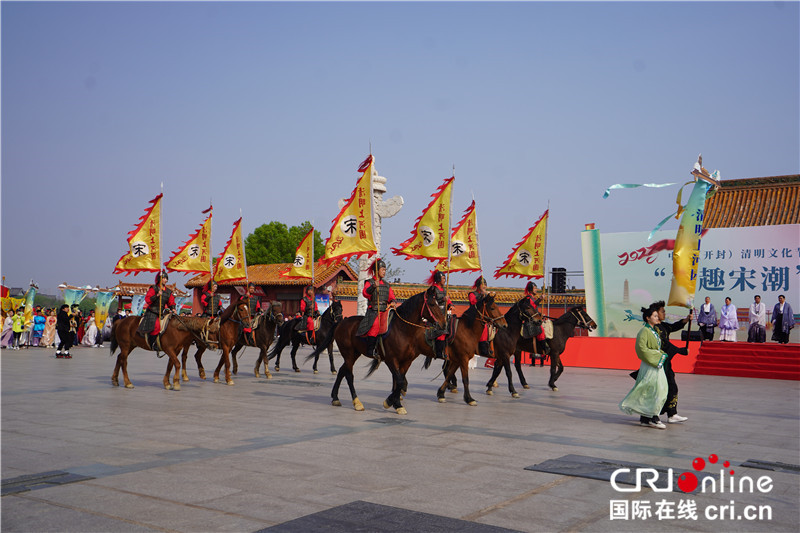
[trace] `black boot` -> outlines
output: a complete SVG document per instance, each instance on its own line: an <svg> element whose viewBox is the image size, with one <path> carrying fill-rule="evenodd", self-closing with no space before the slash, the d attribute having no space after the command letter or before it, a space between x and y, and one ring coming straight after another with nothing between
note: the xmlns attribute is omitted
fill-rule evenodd
<svg viewBox="0 0 800 533"><path fill-rule="evenodd" d="M147 334L147 341L151 349L155 351L158 351L158 335Z"/></svg>
<svg viewBox="0 0 800 533"><path fill-rule="evenodd" d="M487 341L480 341L478 346L479 348L479 354L482 356L487 357L491 357L492 353L490 349L490 343Z"/></svg>
<svg viewBox="0 0 800 533"><path fill-rule="evenodd" d="M436 358L445 359L445 341L443 340L435 340L435 346Z"/></svg>
<svg viewBox="0 0 800 533"><path fill-rule="evenodd" d="M365 355L368 357L375 358L375 349L377 342L377 336L375 337L365 337L365 342L367 347Z"/></svg>

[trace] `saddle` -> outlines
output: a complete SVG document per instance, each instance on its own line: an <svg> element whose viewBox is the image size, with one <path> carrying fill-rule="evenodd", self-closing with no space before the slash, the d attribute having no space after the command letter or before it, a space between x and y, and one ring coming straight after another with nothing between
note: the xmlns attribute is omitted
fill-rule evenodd
<svg viewBox="0 0 800 533"><path fill-rule="evenodd" d="M552 339L554 335L554 329L552 321L549 319L544 319L542 325L542 326L544 330L546 339Z"/></svg>
<svg viewBox="0 0 800 533"><path fill-rule="evenodd" d="M207 321L201 332L201 338L203 341L210 349L215 350L219 349L219 337L220 321L219 317L214 317Z"/></svg>
<svg viewBox="0 0 800 533"><path fill-rule="evenodd" d="M528 320L522 323L521 330L521 338L527 339L534 338L541 334L542 330L541 322L533 320Z"/></svg>
<svg viewBox="0 0 800 533"><path fill-rule="evenodd" d="M426 342L430 347L435 349L434 343L437 337L438 337L445 333L445 341L446 345L450 345L454 341L458 327L458 320L452 315L448 314L446 325L444 329L439 328L434 325L425 329L425 338Z"/></svg>

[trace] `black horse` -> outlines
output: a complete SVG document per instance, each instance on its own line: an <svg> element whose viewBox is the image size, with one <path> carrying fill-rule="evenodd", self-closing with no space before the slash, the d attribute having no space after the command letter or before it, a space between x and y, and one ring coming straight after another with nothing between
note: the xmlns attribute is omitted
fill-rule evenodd
<svg viewBox="0 0 800 533"><path fill-rule="evenodd" d="M514 388L510 361L511 355L517 351L518 344L522 340L521 333L522 323L528 320L542 318L537 310L532 307L529 298L525 297L516 302L504 315L507 327L497 329L493 343L495 363L492 376L487 385L487 395L492 395L496 380L502 370L505 370L508 381L508 389L513 398L518 398L519 395Z"/></svg>
<svg viewBox="0 0 800 533"><path fill-rule="evenodd" d="M550 377L548 385L553 391L558 391L556 381L563 372L564 367L561 361L561 355L565 349L567 340L575 335L575 329L580 328L591 331L597 327L596 323L588 314L582 306L577 306L570 309L563 315L553 321L553 338L548 340L550 348ZM524 388L529 388L522 372L521 361L521 351L527 351L533 354L535 350L532 339L520 339L515 350L515 366L521 382Z"/></svg>
<svg viewBox="0 0 800 533"><path fill-rule="evenodd" d="M306 317L295 318L286 322L279 327L279 335L276 345L267 356L269 360L275 358L275 372L280 371L280 357L283 350L291 341L292 347L291 353L292 365L294 372L301 372L296 362L296 353L301 344L312 345L316 346L313 368L314 374L318 373L317 365L320 352L327 347L329 358L331 373L336 374L333 358L333 332L336 326L343 318L342 303L336 299L321 316L319 329L315 332L316 342L310 342L306 333L301 333L295 329L296 325Z"/></svg>

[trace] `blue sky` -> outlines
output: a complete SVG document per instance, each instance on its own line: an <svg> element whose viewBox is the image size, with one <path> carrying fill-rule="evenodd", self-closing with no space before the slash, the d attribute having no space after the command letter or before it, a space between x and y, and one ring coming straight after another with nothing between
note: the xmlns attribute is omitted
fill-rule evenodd
<svg viewBox="0 0 800 533"><path fill-rule="evenodd" d="M406 206L383 226L383 252L407 239L430 194L455 170L454 220L476 199L484 272L491 275L550 203L547 266L581 270L580 231L591 221L603 232L647 231L673 210L677 189L618 191L602 201L604 189L614 183L685 182L699 152L709 170L719 169L723 179L795 174L800 170L800 14L797 2L626 2L614 3L478 2L226 3L204 2L2 2L2 272L9 286L25 286L32 277L44 292L55 293L57 284L114 286L114 263L127 251L126 235L164 182L163 247L176 250L202 221L201 211L214 201L213 253L220 254L241 208L244 234L273 219L292 226L311 219L326 239L340 199L351 192L371 142L378 172L388 178L388 196L403 195ZM405 269L404 281L422 282L432 264L390 257L392 264ZM525 281L502 278L489 284L521 288ZM475 274L454 275L453 283L471 283ZM130 281L151 282L152 275L140 275Z"/></svg>

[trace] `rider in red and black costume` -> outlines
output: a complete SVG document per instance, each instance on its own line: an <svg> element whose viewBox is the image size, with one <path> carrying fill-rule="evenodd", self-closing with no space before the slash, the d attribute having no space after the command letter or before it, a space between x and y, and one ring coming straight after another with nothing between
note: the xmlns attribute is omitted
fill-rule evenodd
<svg viewBox="0 0 800 533"><path fill-rule="evenodd" d="M444 310L452 312L453 308L452 302L445 292L442 286L444 277L441 271L433 270L427 281L429 285L435 288L436 292L435 299L437 304ZM435 339L435 346L436 358L445 359L446 331Z"/></svg>
<svg viewBox="0 0 800 533"><path fill-rule="evenodd" d="M301 330L304 329L309 336L309 340L315 341L315 328L314 319L320 315L314 294L314 287L310 285L306 287L304 296L301 300L300 305L300 314L303 319L299 325Z"/></svg>
<svg viewBox="0 0 800 533"><path fill-rule="evenodd" d="M538 287L533 281L529 281L526 286L525 291L525 297L527 297L534 311L539 312L538 305L542 299L538 295ZM540 333L535 338L537 346L540 346L542 350L542 354L549 355L549 345L546 341L544 329L542 328Z"/></svg>
<svg viewBox="0 0 800 533"><path fill-rule="evenodd" d="M473 286L473 291L470 292L468 296L470 306L475 307L483 298L489 294L486 280L480 275L476 280ZM485 323L479 341L478 346L480 355L486 357L492 357L493 354L488 337L489 332L488 327L488 323Z"/></svg>
<svg viewBox="0 0 800 533"><path fill-rule="evenodd" d="M140 323L138 331L144 336L151 348L156 349L157 338L161 330L161 316L162 316L174 310L176 305L172 291L169 290L166 285L168 277L166 272L160 272L156 275L155 284L149 287L144 299L144 315Z"/></svg>
<svg viewBox="0 0 800 533"><path fill-rule="evenodd" d="M384 280L386 273L386 265L382 259L376 259L369 268L373 276L365 282L362 293L368 302L368 307L365 315L359 325L356 335L364 338L367 345L366 357L374 357L377 340L377 336L386 333L388 325L388 310L393 308L396 300L391 286Z"/></svg>
<svg viewBox="0 0 800 533"><path fill-rule="evenodd" d="M203 287L200 298L200 302L202 307L202 316L207 317L215 317L221 312L219 295L216 294L217 284L215 281L211 280Z"/></svg>

